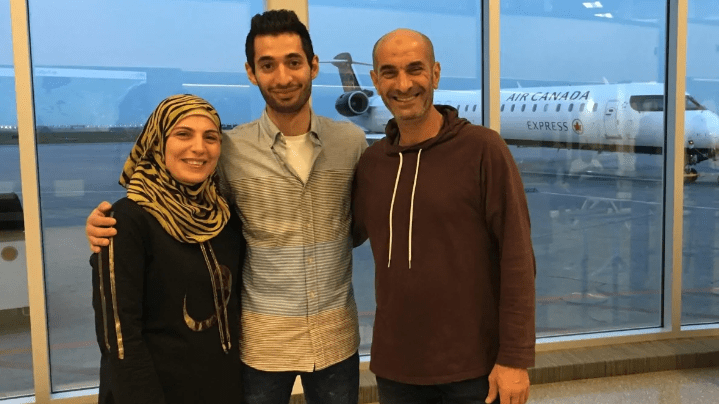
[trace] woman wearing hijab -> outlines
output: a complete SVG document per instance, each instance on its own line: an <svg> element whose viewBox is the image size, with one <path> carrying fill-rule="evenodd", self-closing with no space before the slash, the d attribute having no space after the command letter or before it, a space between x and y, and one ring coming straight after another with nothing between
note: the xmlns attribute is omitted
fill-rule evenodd
<svg viewBox="0 0 719 404"><path fill-rule="evenodd" d="M190 95L176 95L163 100L151 115L125 163L119 182L128 194L113 205L117 234L101 252L93 255L93 305L95 310L96 332L101 352L99 403L237 403L241 400L239 342L238 276L244 254L244 242L236 226L226 226L230 218L230 208L218 191L216 169L222 141L220 119L214 108L203 99Z"/></svg>

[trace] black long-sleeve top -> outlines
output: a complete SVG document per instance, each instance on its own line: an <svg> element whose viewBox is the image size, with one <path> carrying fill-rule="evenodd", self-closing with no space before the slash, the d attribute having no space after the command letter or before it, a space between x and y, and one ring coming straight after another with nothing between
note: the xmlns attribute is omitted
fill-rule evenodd
<svg viewBox="0 0 719 404"><path fill-rule="evenodd" d="M113 238L112 255L107 247L99 254L93 254L91 261L93 269L93 303L98 343L101 351L100 386L99 403L238 403L241 399L241 387L239 347L239 302L238 295L241 267L244 256L244 242L235 219L209 242L223 271L224 281L230 286L225 288L224 298L228 299L227 312L231 347L227 353L223 348L217 321L210 320L216 312L214 297L223 298L223 292L214 293L210 274L200 244L180 243L169 235L152 216L131 200L124 198L112 205L118 234Z"/></svg>

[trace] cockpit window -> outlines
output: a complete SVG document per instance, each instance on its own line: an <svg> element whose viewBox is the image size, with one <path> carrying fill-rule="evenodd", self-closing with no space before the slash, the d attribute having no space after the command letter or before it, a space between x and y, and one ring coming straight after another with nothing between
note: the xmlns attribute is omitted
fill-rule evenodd
<svg viewBox="0 0 719 404"><path fill-rule="evenodd" d="M706 110L706 107L705 107L692 97L690 96L686 96L686 107L685 105L686 110Z"/></svg>
<svg viewBox="0 0 719 404"><path fill-rule="evenodd" d="M664 105L664 95L639 95L630 97L630 106L635 110L642 112L652 112L663 111ZM701 110L707 109L690 96L686 96L686 102L685 107L686 111Z"/></svg>

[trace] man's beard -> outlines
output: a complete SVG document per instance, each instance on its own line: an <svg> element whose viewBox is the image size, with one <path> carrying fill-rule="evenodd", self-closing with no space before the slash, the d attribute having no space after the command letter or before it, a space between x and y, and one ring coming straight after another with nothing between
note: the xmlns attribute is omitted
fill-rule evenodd
<svg viewBox="0 0 719 404"><path fill-rule="evenodd" d="M289 104L280 103L269 93L263 88L259 87L261 93L267 105L273 110L280 113L294 113L302 109L309 100L311 93L311 84L303 87L296 102Z"/></svg>
<svg viewBox="0 0 719 404"><path fill-rule="evenodd" d="M430 83L430 86L426 93L420 94L424 99L418 110L411 113L404 112L401 108L397 108L390 103L386 97L382 97L384 104L396 120L401 121L407 121L426 117L429 109L433 107L433 96L434 94L433 83Z"/></svg>

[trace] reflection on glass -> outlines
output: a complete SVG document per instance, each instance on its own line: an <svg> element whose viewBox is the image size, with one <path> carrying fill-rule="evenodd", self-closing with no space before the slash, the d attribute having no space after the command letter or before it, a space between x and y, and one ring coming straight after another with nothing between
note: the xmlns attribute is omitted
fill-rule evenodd
<svg viewBox="0 0 719 404"><path fill-rule="evenodd" d="M10 8L8 0L0 0L0 47L9 52L0 52L0 142L0 376L0 399L10 397L33 394L32 358L25 244L22 195L19 169L20 165L19 158L15 87L9 12Z"/></svg>
<svg viewBox="0 0 719 404"><path fill-rule="evenodd" d="M698 153L690 147L686 156L686 163L702 162L687 168L695 181L684 183L684 203L682 301L682 325L692 325L719 322L719 250L717 226L719 219L719 193L717 155L714 149ZM719 27L716 22L719 17L719 6L716 2L704 0L690 0L687 46L687 73L686 82L687 92L693 95L687 97L687 112L685 124L688 142L703 135L714 141L719 134L717 115L719 111L719 73L715 68L718 61L715 45L705 39L719 35Z"/></svg>
<svg viewBox="0 0 719 404"><path fill-rule="evenodd" d="M244 69L244 41L251 15L263 9L262 1L222 1L178 2L167 0L148 2L137 0L110 3L97 1L65 2L29 0L29 9L37 131L40 196L47 298L52 390L57 391L97 385L100 355L96 343L91 297L90 254L84 234L85 218L100 201L115 201L125 194L118 184L119 174L135 138L155 105L171 94L192 93L207 99L217 108L226 126L233 126L258 116L264 105L258 92L251 90Z"/></svg>
<svg viewBox="0 0 719 404"><path fill-rule="evenodd" d="M589 7L581 2L565 0L548 2L502 2L501 101L506 108L501 116L501 135L508 143L522 174L530 210L537 267L537 336L550 336L657 326L661 325L662 243L662 180L664 131L663 101L665 17L666 0L649 0L638 3L610 3ZM699 160L713 149L713 138L704 130L692 133L693 149ZM537 104L537 109L519 109L526 104ZM698 106L691 113L704 113Z"/></svg>
<svg viewBox="0 0 719 404"><path fill-rule="evenodd" d="M384 128L391 115L374 89L369 74L374 43L383 35L400 27L414 29L428 36L434 44L435 59L442 64L440 90L435 91L434 103L452 105L461 111L461 115L479 123L481 119L481 8L477 1L436 2L394 1L389 4L377 2L366 8L359 6L337 6L337 2L326 0L309 0L310 28L314 49L321 62L320 73L314 81L312 105L316 113L338 120L352 121L366 131L369 144L384 136ZM374 276L374 263L368 241L362 246L355 249L353 256L353 283L359 312L361 344L359 354L369 354L375 313ZM337 18L338 15L351 16L351 21L363 21L361 32L348 33L346 18Z"/></svg>

